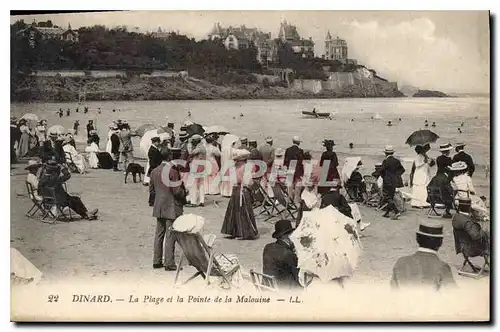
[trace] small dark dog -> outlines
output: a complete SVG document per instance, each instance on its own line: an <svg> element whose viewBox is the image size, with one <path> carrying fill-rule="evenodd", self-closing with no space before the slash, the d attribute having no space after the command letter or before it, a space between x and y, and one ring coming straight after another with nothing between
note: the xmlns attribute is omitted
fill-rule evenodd
<svg viewBox="0 0 500 332"><path fill-rule="evenodd" d="M144 175L145 173L144 167L136 163L132 163L128 164L125 175L125 183L127 183L127 178L130 172L132 174L134 183L137 183L136 178L137 173L139 176L139 181L142 181L141 175Z"/></svg>

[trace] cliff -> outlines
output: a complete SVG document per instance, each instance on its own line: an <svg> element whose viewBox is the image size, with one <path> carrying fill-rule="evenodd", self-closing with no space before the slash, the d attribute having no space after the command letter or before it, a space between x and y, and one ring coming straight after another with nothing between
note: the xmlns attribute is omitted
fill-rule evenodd
<svg viewBox="0 0 500 332"><path fill-rule="evenodd" d="M79 91L85 91L86 100L200 100L223 99L293 99L326 98L386 97L399 97L403 95L397 89L389 88L380 85L362 86L356 84L346 85L334 90L309 91L301 89L286 88L279 86L265 86L260 83L225 85L216 85L203 80L189 78L185 79L178 77L174 78L156 77L107 77L103 78L89 77L44 77L26 76L12 81L11 96L11 101L29 101L33 100L50 101L78 101Z"/></svg>
<svg viewBox="0 0 500 332"><path fill-rule="evenodd" d="M417 92L413 94L413 97L425 97L430 98L437 97L441 98L448 97L451 97L444 93L439 91L429 90L418 90Z"/></svg>

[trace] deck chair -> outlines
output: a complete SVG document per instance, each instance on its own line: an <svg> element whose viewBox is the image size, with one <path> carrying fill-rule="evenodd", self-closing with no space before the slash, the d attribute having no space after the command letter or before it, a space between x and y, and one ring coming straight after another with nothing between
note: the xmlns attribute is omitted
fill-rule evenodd
<svg viewBox="0 0 500 332"><path fill-rule="evenodd" d="M279 288L276 280L274 276L270 276L262 273L257 272L252 269L250 272L252 283L258 291L271 291L275 292L279 291Z"/></svg>
<svg viewBox="0 0 500 332"><path fill-rule="evenodd" d="M55 189L50 187L45 188L46 192L42 197L42 203L45 209L45 212L41 220L44 221L49 217L52 222L62 219L69 222L73 220L71 209L64 203L59 201L55 193ZM67 188L66 183L61 184L67 193ZM67 208L68 212L67 213L63 210Z"/></svg>
<svg viewBox="0 0 500 332"><path fill-rule="evenodd" d="M439 187L428 187L427 190L428 199L430 206L428 210L427 215L429 217L437 216L442 217L445 211L444 210L440 213L437 209L445 209L445 204L444 202L442 189Z"/></svg>
<svg viewBox="0 0 500 332"><path fill-rule="evenodd" d="M256 181L252 187L252 195L254 202L253 208L255 213L255 216L258 217L262 215L267 215L264 221L267 221L271 219L282 215L282 213L287 209L283 208L279 209L276 199L271 198L261 183Z"/></svg>
<svg viewBox="0 0 500 332"><path fill-rule="evenodd" d="M299 210L297 206L290 196L289 197L288 191L286 187L283 183L278 181L273 188L273 191L275 196L277 200L284 209L283 212L285 212L285 211L289 214L291 218L295 220L297 218L298 210Z"/></svg>
<svg viewBox="0 0 500 332"><path fill-rule="evenodd" d="M80 173L78 168L74 162L70 153L66 152L65 153L65 158L67 166L71 173Z"/></svg>
<svg viewBox="0 0 500 332"><path fill-rule="evenodd" d="M26 181L25 183L27 188L28 196L33 204L26 214L29 218L31 218L35 216L37 212L39 212L43 215L47 214L47 210L43 203L43 199L42 201L38 201L35 197L35 190L32 185L32 184ZM49 208L49 213L51 213L50 210Z"/></svg>
<svg viewBox="0 0 500 332"><path fill-rule="evenodd" d="M200 276L205 279L208 286L210 283L210 276L221 277L224 285L226 286L220 286L225 289L230 289L233 285L232 280L232 276L240 270L240 264L234 264L228 269L224 270L221 266L222 262L216 259L214 249L206 243L204 238L198 233L191 233L172 231L177 242L182 249L182 253L174 281L174 287L179 279L180 269L185 258L191 266L192 266L198 271L181 284L184 285ZM215 236L210 236L206 239L209 243L215 241Z"/></svg>
<svg viewBox="0 0 500 332"><path fill-rule="evenodd" d="M483 276L484 274L490 266L489 257L490 256L489 249L490 245L489 241L474 241L466 231L454 228L453 231L454 236L456 253L458 254L462 254L464 261L461 268L456 272L460 275L477 279ZM469 259L475 257L481 257L484 261L482 266L480 267L475 266ZM473 272L467 272L465 267L470 267Z"/></svg>
<svg viewBox="0 0 500 332"><path fill-rule="evenodd" d="M380 206L380 204L382 197L382 193L377 184L377 178L371 175L367 175L363 176L366 186L367 198L366 196L365 204L370 205L368 206L376 207Z"/></svg>

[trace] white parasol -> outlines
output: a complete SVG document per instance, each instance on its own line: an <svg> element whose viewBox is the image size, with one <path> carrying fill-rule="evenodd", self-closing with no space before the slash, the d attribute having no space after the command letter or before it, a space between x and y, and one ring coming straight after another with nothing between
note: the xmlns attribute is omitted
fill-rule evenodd
<svg viewBox="0 0 500 332"><path fill-rule="evenodd" d="M151 139L154 137L159 137L161 141L171 138L170 134L166 132L160 133L159 134L157 129L156 129L145 132L144 134L141 138L139 146L140 146L140 150L147 156L149 149L150 148L152 144Z"/></svg>
<svg viewBox="0 0 500 332"><path fill-rule="evenodd" d="M59 135L63 135L65 132L65 128L61 125L54 125L50 127L49 128L47 132L50 133L48 134L53 133Z"/></svg>
<svg viewBox="0 0 500 332"><path fill-rule="evenodd" d="M347 157L345 160L344 165L341 172L342 178L343 183L347 182L356 168L361 159L360 157Z"/></svg>
<svg viewBox="0 0 500 332"><path fill-rule="evenodd" d="M180 216L174 221L173 226L173 230L180 232L199 233L202 229L205 223L205 219L203 217L193 214L185 214Z"/></svg>
<svg viewBox="0 0 500 332"><path fill-rule="evenodd" d="M32 113L28 113L24 114L21 118L22 119L34 121L38 121L39 119L37 115Z"/></svg>
<svg viewBox="0 0 500 332"><path fill-rule="evenodd" d="M223 133L229 133L229 129L228 131L225 127L218 125L213 125L215 126L211 126L204 128L205 130L205 134L209 134L218 133L218 134Z"/></svg>
<svg viewBox="0 0 500 332"><path fill-rule="evenodd" d="M298 259L298 266L302 272L313 274L319 277L321 281L326 282L339 277L351 276L356 268L361 254L362 248L357 231L356 222L352 219L345 216L332 206L328 206L323 209L316 210L309 212L304 212L303 217L299 226L290 236L295 246Z"/></svg>
<svg viewBox="0 0 500 332"><path fill-rule="evenodd" d="M37 268L16 249L11 247L10 255L10 259L11 263L10 264L11 276L27 281L32 280L35 284L39 282L42 277L41 271Z"/></svg>
<svg viewBox="0 0 500 332"><path fill-rule="evenodd" d="M221 150L225 150L231 147L234 143L239 141L239 137L235 135L231 134L229 134L224 136L221 142Z"/></svg>

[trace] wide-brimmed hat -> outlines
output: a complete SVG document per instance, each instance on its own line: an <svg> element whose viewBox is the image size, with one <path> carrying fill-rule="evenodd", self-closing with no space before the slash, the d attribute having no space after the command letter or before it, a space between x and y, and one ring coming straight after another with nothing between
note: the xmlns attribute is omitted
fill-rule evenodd
<svg viewBox="0 0 500 332"><path fill-rule="evenodd" d="M452 146L450 143L446 143L448 144L444 144L440 145L439 150L440 151L442 152L452 150L453 147Z"/></svg>
<svg viewBox="0 0 500 332"><path fill-rule="evenodd" d="M334 146L336 145L334 141L335 140L326 139L325 138L322 142L323 146Z"/></svg>
<svg viewBox="0 0 500 332"><path fill-rule="evenodd" d="M417 232L415 233L434 238L443 238L443 226L442 224L428 221L424 221L419 224L419 228Z"/></svg>
<svg viewBox="0 0 500 332"><path fill-rule="evenodd" d="M284 219L277 221L275 224L275 230L272 235L273 238L279 238L279 237L290 233L294 231L294 229L290 221L285 219Z"/></svg>
<svg viewBox="0 0 500 332"><path fill-rule="evenodd" d="M283 156L285 152L284 150L285 149L279 148L275 150L275 156L279 157Z"/></svg>
<svg viewBox="0 0 500 332"><path fill-rule="evenodd" d="M28 165L24 168L27 170L33 168L37 168L41 166L42 164L37 160L33 159L28 161Z"/></svg>
<svg viewBox="0 0 500 332"><path fill-rule="evenodd" d="M459 171L467 169L467 165L466 163L462 161L457 161L459 162L452 163L451 166L448 167L450 171Z"/></svg>
<svg viewBox="0 0 500 332"><path fill-rule="evenodd" d="M269 136L268 135L265 139L266 144L267 143L269 143L273 142L273 138Z"/></svg>
<svg viewBox="0 0 500 332"><path fill-rule="evenodd" d="M392 146L388 145L387 145L384 150L384 153L389 154L393 154L394 152L394 150Z"/></svg>

